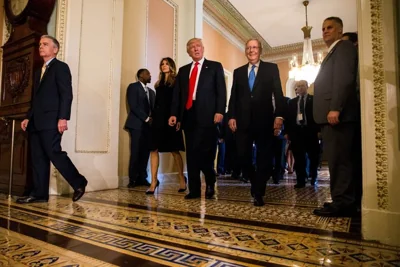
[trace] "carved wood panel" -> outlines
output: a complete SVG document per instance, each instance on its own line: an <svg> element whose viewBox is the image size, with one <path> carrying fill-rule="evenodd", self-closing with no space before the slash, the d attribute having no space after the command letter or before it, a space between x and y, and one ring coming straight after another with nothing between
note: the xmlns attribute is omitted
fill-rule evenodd
<svg viewBox="0 0 400 267"><path fill-rule="evenodd" d="M32 185L31 171L29 171L31 167L31 163L29 155L28 136L26 132L22 131L20 126L21 120L16 120L15 126L14 139L13 172L12 195L20 196L29 193ZM12 124L10 121L7 125L5 121L0 121L0 191L8 194L11 155L11 146Z"/></svg>

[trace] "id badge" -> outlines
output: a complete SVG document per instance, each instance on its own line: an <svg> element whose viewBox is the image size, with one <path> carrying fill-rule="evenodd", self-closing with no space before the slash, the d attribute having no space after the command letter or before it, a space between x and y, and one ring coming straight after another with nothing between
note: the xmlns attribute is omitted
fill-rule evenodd
<svg viewBox="0 0 400 267"><path fill-rule="evenodd" d="M301 113L300 112L297 116L298 121L302 121L303 119L303 114Z"/></svg>

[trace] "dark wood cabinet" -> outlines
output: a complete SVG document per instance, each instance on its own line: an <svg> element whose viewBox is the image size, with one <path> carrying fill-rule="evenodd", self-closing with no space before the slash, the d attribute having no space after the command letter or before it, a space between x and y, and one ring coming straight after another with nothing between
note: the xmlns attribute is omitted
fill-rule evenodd
<svg viewBox="0 0 400 267"><path fill-rule="evenodd" d="M47 26L55 4L55 0L30 0L22 1L4 0L5 15L12 26L10 37L3 47L3 61L1 89L0 104L0 121L0 192L8 193L8 189L10 169L11 154L12 120L15 120L13 172L12 195L22 195L29 192L32 181L32 172L30 164L28 133L22 131L20 124L25 117L30 107L32 97L33 81L35 70L40 69L43 63L38 51L38 44L41 36L47 33Z"/></svg>

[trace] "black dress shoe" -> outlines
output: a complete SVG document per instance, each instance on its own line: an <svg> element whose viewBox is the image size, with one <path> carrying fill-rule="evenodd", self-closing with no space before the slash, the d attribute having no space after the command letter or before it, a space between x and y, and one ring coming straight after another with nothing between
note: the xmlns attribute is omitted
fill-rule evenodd
<svg viewBox="0 0 400 267"><path fill-rule="evenodd" d="M294 185L294 188L304 188L305 186L305 184L301 184L297 183L298 184Z"/></svg>
<svg viewBox="0 0 400 267"><path fill-rule="evenodd" d="M324 202L323 207L330 207L328 206L332 205L332 202Z"/></svg>
<svg viewBox="0 0 400 267"><path fill-rule="evenodd" d="M37 198L33 196L26 196L24 197L18 198L16 201L16 203L23 204L31 203L48 202L48 199L41 198Z"/></svg>
<svg viewBox="0 0 400 267"><path fill-rule="evenodd" d="M248 183L249 181L249 179L245 177L240 177L240 181L245 182L243 183Z"/></svg>
<svg viewBox="0 0 400 267"><path fill-rule="evenodd" d="M213 198L213 197L215 193L214 185L210 186L212 185L208 185L206 188L206 192L205 193L206 199L210 199Z"/></svg>
<svg viewBox="0 0 400 267"><path fill-rule="evenodd" d="M314 186L318 184L317 178L312 178L311 181L311 185Z"/></svg>
<svg viewBox="0 0 400 267"><path fill-rule="evenodd" d="M75 202L78 201L84 194L85 192L85 188L86 186L79 188L74 191L72 199L74 203Z"/></svg>
<svg viewBox="0 0 400 267"><path fill-rule="evenodd" d="M188 193L184 198L187 199L194 199L199 198L202 196L199 194Z"/></svg>
<svg viewBox="0 0 400 267"><path fill-rule="evenodd" d="M265 204L262 197L261 197L258 196L254 197L254 206L264 206Z"/></svg>
<svg viewBox="0 0 400 267"><path fill-rule="evenodd" d="M135 182L128 182L130 183L126 186L129 188L134 188L136 186Z"/></svg>
<svg viewBox="0 0 400 267"><path fill-rule="evenodd" d="M354 215L354 209L352 208L344 209L346 208L340 209L336 208L332 205L329 205L329 206L318 209L315 209L313 212L315 215L325 217L350 217Z"/></svg>
<svg viewBox="0 0 400 267"><path fill-rule="evenodd" d="M144 181L137 181L135 182L135 186L150 186L151 184L146 180Z"/></svg>

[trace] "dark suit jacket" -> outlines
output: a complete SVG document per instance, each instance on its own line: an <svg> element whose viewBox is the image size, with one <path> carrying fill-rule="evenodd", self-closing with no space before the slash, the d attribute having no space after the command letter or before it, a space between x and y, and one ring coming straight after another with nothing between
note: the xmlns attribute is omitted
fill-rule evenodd
<svg viewBox="0 0 400 267"><path fill-rule="evenodd" d="M243 130L247 129L251 126L255 128L272 128L275 117L285 117L285 102L282 90L278 68L276 64L260 61L260 63L252 91L250 91L248 80L248 64L245 65L234 70L233 78L233 82L229 104L229 112L230 118L236 119L238 130ZM274 114L272 99L273 93L274 94L276 109Z"/></svg>
<svg viewBox="0 0 400 267"><path fill-rule="evenodd" d="M197 124L200 127L209 127L214 125L214 117L215 113L225 114L226 104L226 87L223 68L221 63L205 59L202 66L198 82L196 94L196 101L195 108ZM177 116L178 121L182 121L186 103L188 98L189 84L189 76L192 63L190 63L180 68L175 82L174 93L171 111L171 116ZM182 126L184 129L184 121Z"/></svg>
<svg viewBox="0 0 400 267"><path fill-rule="evenodd" d="M357 84L358 60L357 51L353 44L349 41L339 41L326 57L323 62L314 84L314 120L319 124L327 124L327 114L331 111L340 111L340 122L360 121L360 109L359 102L357 98Z"/></svg>
<svg viewBox="0 0 400 267"><path fill-rule="evenodd" d="M127 90L127 94L126 98L128 103L129 109L128 116L125 124L125 128L130 129L141 129L146 122L145 121L151 114L153 107L155 99L155 94L153 90L149 89L150 104L145 91L145 90L139 81L138 82L132 83L128 86Z"/></svg>
<svg viewBox="0 0 400 267"><path fill-rule="evenodd" d="M296 130L297 122L296 122L298 111L298 106L299 96L289 100L288 105L288 111L287 116L285 122L286 132L289 136L296 134ZM309 94L308 93L305 105L305 114L307 122L307 128L311 131L315 131L316 135L320 130L320 128L315 122L313 116L313 96Z"/></svg>
<svg viewBox="0 0 400 267"><path fill-rule="evenodd" d="M34 85L32 105L27 115L27 119L33 121L34 127L37 131L58 129L58 120L63 119L70 120L71 105L73 98L70 69L67 64L54 58L49 64L41 80L40 81L41 69L35 73L34 80ZM28 123L28 129L32 129L29 125L33 126Z"/></svg>

